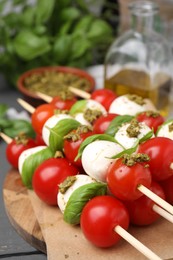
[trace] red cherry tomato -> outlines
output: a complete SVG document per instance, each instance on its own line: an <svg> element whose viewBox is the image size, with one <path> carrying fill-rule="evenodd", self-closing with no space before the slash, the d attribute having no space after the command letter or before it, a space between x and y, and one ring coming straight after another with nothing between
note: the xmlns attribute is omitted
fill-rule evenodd
<svg viewBox="0 0 173 260"><path fill-rule="evenodd" d="M70 138L65 138L63 150L66 157L70 162L79 167L82 168L82 165L80 157L79 159L75 161L75 159L78 153L79 148L82 142L88 137L94 134L92 130L88 130L87 132L80 132L80 127L77 129L76 129L69 133L70 135L71 136L67 135L66 137L70 136L68 137Z"/></svg>
<svg viewBox="0 0 173 260"><path fill-rule="evenodd" d="M38 166L34 173L32 181L32 185L35 192L40 199L46 203L52 205L57 205L57 195L59 188L59 184L65 180L67 176L77 175L79 172L77 168L70 163L69 163L67 159L63 158L50 158Z"/></svg>
<svg viewBox="0 0 173 260"><path fill-rule="evenodd" d="M33 114L31 116L31 120L33 128L37 134L43 135L42 134L42 129L44 124L47 120L49 118L54 115L54 112L56 108L52 105L48 104L43 104L39 106L35 109L35 110Z"/></svg>
<svg viewBox="0 0 173 260"><path fill-rule="evenodd" d="M23 135L18 135L17 137L12 140L12 142L7 145L6 150L6 157L8 161L13 167L17 169L18 167L18 160L21 153L25 150L36 146L36 145L35 141L31 138L29 138L22 134Z"/></svg>
<svg viewBox="0 0 173 260"><path fill-rule="evenodd" d="M143 112L137 115L137 119L139 122L143 122L147 125L152 129L153 129L153 130L155 134L157 130L160 125L164 123L165 120L164 117L159 114L159 113L151 111L146 111L144 112Z"/></svg>
<svg viewBox="0 0 173 260"><path fill-rule="evenodd" d="M146 141L139 146L138 152L140 153L144 153L149 155L150 159L148 163L149 165L153 180L159 181L162 180L166 179L172 176L173 174L173 140L170 139L165 137L155 137Z"/></svg>
<svg viewBox="0 0 173 260"><path fill-rule="evenodd" d="M123 159L121 158L113 162L108 169L107 174L107 183L111 193L118 198L122 200L133 200L137 199L143 195L137 188L141 184L148 188L150 187L151 181L151 174L149 168L145 166L147 165L144 163L137 163L131 166L127 166L127 165L123 163Z"/></svg>
<svg viewBox="0 0 173 260"><path fill-rule="evenodd" d="M35 140L36 146L46 145L41 135L40 134L36 134Z"/></svg>
<svg viewBox="0 0 173 260"><path fill-rule="evenodd" d="M91 99L92 99L100 103L104 106L107 111L108 111L111 104L114 99L118 97L117 96L114 91L113 91L109 89L98 89L94 91L93 92L91 95Z"/></svg>
<svg viewBox="0 0 173 260"><path fill-rule="evenodd" d="M144 195L138 199L134 201L126 201L125 204L128 210L130 218L130 222L135 225L143 226L144 225L149 225L153 223L158 219L160 218L160 215L155 212L153 208L153 207L155 204L152 200L147 197L147 196ZM162 188L158 183L154 182L152 182L150 189L153 192L160 197L165 200L165 196L164 192Z"/></svg>
<svg viewBox="0 0 173 260"><path fill-rule="evenodd" d="M112 120L117 116L119 115L117 114L113 114L109 113L106 115L101 116L94 122L93 127L93 131L98 134L102 134L105 133L105 132L107 129Z"/></svg>
<svg viewBox="0 0 173 260"><path fill-rule="evenodd" d="M78 99L73 96L71 99L66 98L68 99L62 99L61 97L55 96L57 97L53 97L52 102L51 100L50 104L55 106L57 108L55 109L66 110L70 110L70 109L72 106L77 100Z"/></svg>
<svg viewBox="0 0 173 260"><path fill-rule="evenodd" d="M173 205L173 176L172 176L167 179L160 182L159 183L162 187L164 191L166 197L166 201L172 205Z"/></svg>
<svg viewBox="0 0 173 260"><path fill-rule="evenodd" d="M106 195L104 196L99 196L95 197L88 202L84 207L81 216L81 221L80 219L81 227L82 231L87 239L95 245L99 247L110 247L116 244L121 238L113 229L118 225L127 230L129 226L129 216L127 210L122 202L111 196Z"/></svg>

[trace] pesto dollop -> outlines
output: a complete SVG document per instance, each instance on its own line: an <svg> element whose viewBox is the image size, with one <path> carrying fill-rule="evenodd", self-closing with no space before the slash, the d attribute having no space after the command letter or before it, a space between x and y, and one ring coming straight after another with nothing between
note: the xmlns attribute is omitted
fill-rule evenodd
<svg viewBox="0 0 173 260"><path fill-rule="evenodd" d="M128 94L127 97L128 99L134 102L139 105L144 105L145 104L145 100L140 96L133 94Z"/></svg>
<svg viewBox="0 0 173 260"><path fill-rule="evenodd" d="M136 163L145 162L149 161L150 159L150 158L147 154L137 153L138 154L134 154L128 155L130 154L125 154L122 156L123 160L123 163L128 166L132 166L136 164ZM148 167L148 164L146 164L145 167Z"/></svg>
<svg viewBox="0 0 173 260"><path fill-rule="evenodd" d="M131 121L129 126L127 127L126 131L129 137L138 137L138 136L140 133L140 126L139 122L135 119L131 119L133 120Z"/></svg>

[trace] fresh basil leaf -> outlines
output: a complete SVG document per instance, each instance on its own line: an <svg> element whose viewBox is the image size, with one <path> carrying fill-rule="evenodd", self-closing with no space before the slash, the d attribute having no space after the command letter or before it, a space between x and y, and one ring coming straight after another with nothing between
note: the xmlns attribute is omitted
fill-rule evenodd
<svg viewBox="0 0 173 260"><path fill-rule="evenodd" d="M25 186L30 189L32 189L32 179L34 172L39 165L44 161L49 158L53 157L54 153L47 147L43 149L42 150L35 153L26 158L23 165L21 175L22 181Z"/></svg>
<svg viewBox="0 0 173 260"><path fill-rule="evenodd" d="M78 188L73 192L68 201L64 212L64 216L63 217L66 222L70 224L75 225L80 223L80 219L81 213L86 203L91 199L96 196L105 195L107 192L107 185L102 183L96 182L94 183L92 183L86 184Z"/></svg>
<svg viewBox="0 0 173 260"><path fill-rule="evenodd" d="M71 52L70 59L76 59L83 56L87 51L88 50L90 49L91 45L90 41L88 40L84 34L82 34L82 35L78 33L79 34L73 34L72 37L72 41ZM79 40L80 37L80 42Z"/></svg>
<svg viewBox="0 0 173 260"><path fill-rule="evenodd" d="M74 115L78 113L84 112L85 108L86 108L87 100L80 100L76 102L71 108L69 112L70 112L70 115Z"/></svg>
<svg viewBox="0 0 173 260"><path fill-rule="evenodd" d="M3 130L4 132L4 129L12 126L12 124L11 120L9 120L5 118L1 117L3 118L0 118L0 126L1 132Z"/></svg>
<svg viewBox="0 0 173 260"><path fill-rule="evenodd" d="M110 25L104 21L100 19L96 19L98 20L93 21L90 27L90 29L87 35L88 39L89 39L96 44L101 43L107 42L109 37L112 37L112 29Z"/></svg>
<svg viewBox="0 0 173 260"><path fill-rule="evenodd" d="M144 142L152 137L154 133L152 129L151 131L150 131L139 140L139 144L140 143Z"/></svg>
<svg viewBox="0 0 173 260"><path fill-rule="evenodd" d="M106 131L106 134L108 134L112 136L116 136L115 135L118 130L120 126L122 126L123 123L129 122L135 117L128 115L122 115L115 117L111 122L109 125L109 126Z"/></svg>
<svg viewBox="0 0 173 260"><path fill-rule="evenodd" d="M137 140L134 146L131 148L124 150L123 151L119 153L114 156L111 157L111 159L116 159L121 157L125 154L129 154L130 155L135 152L136 152L139 142L138 140Z"/></svg>
<svg viewBox="0 0 173 260"><path fill-rule="evenodd" d="M8 107L6 104L0 104L0 117L2 117L6 114Z"/></svg>
<svg viewBox="0 0 173 260"><path fill-rule="evenodd" d="M55 57L55 60L59 63L63 64L66 60L67 61L71 52L72 39L70 35L61 35L61 37L57 37L55 40L53 47L53 53Z"/></svg>
<svg viewBox="0 0 173 260"><path fill-rule="evenodd" d="M62 138L67 134L71 131L71 130L76 129L81 125L79 122L74 119L63 119L59 121L53 128L49 129L50 131L49 142L49 146L52 151L62 150L63 146L64 139Z"/></svg>
<svg viewBox="0 0 173 260"><path fill-rule="evenodd" d="M51 46L49 40L50 39L46 36L39 36L30 31L24 30L26 31L21 31L16 37L14 40L13 45L14 43L14 48L17 54L20 58L22 58L27 61L27 60L31 60L48 52L49 50L50 52Z"/></svg>
<svg viewBox="0 0 173 260"><path fill-rule="evenodd" d="M51 17L55 4L55 0L48 0L50 1L44 0L37 0L37 4L36 15L35 20L36 18L36 23L39 24L46 22Z"/></svg>
<svg viewBox="0 0 173 260"><path fill-rule="evenodd" d="M94 17L91 15L87 15L83 17L82 17L75 26L73 31L74 33L81 32L84 34L86 34L90 28L91 25L93 20L94 20Z"/></svg>
<svg viewBox="0 0 173 260"><path fill-rule="evenodd" d="M90 136L85 139L82 143L79 148L78 153L75 159L75 161L78 160L81 156L83 152L83 151L87 145L97 140L104 140L113 142L117 143L117 142L114 137L111 136L106 134L96 134L91 136Z"/></svg>
<svg viewBox="0 0 173 260"><path fill-rule="evenodd" d="M7 121L7 125L3 128L4 133L12 138L16 137L19 133L23 132L24 133L29 137L35 138L33 137L35 137L35 133L32 127L31 123L25 120L19 119L15 119L17 120L11 120Z"/></svg>
<svg viewBox="0 0 173 260"><path fill-rule="evenodd" d="M74 7L70 7L63 9L60 14L59 17L60 20L64 22L65 22L69 20L74 20L78 19L81 15L81 14L80 10Z"/></svg>
<svg viewBox="0 0 173 260"><path fill-rule="evenodd" d="M22 24L23 22L22 27L28 26L32 26L34 23L35 16L36 12L36 10L35 6L31 6L27 8L21 13Z"/></svg>

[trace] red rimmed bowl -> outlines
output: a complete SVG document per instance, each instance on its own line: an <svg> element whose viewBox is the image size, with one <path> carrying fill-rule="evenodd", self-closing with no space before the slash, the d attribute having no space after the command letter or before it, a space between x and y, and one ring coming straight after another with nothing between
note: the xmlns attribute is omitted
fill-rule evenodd
<svg viewBox="0 0 173 260"><path fill-rule="evenodd" d="M56 66L44 67L37 68L27 71L20 76L17 82L17 87L27 101L34 106L36 106L44 102L36 94L37 90L38 91L53 97L53 96L57 96L59 92L63 89L67 88L70 86L76 87L90 93L94 90L95 86L95 80L90 74L85 71L81 69L71 67Z"/></svg>

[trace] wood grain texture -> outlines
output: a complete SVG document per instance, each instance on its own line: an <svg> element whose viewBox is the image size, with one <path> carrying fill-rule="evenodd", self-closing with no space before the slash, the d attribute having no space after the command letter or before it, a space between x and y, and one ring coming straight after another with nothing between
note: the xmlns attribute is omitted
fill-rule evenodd
<svg viewBox="0 0 173 260"><path fill-rule="evenodd" d="M40 200L32 190L28 191L23 185L21 181L20 176L17 171L11 170L7 175L4 183L3 190L4 202L8 216L13 226L22 237L36 248L47 253L47 258L50 260L62 259L85 260L106 260L104 259L114 260L125 259L132 260L136 259L140 260L144 260L147 258L125 241L122 238L119 243L113 247L108 249L101 249L94 246L87 241L83 235L79 226L74 226L64 223L62 215L58 207L52 207L47 205ZM145 227L130 227L129 232L140 241L163 259L173 259L173 225L167 221L161 218L161 219L151 226Z"/></svg>
<svg viewBox="0 0 173 260"><path fill-rule="evenodd" d="M3 196L5 208L8 217L11 223L18 233L21 236L30 244L37 249L45 253L46 253L46 244L45 244L39 224L35 216L28 194L27 188L23 186L20 175L19 174L16 170L12 169L7 175L4 182L3 189Z"/></svg>

